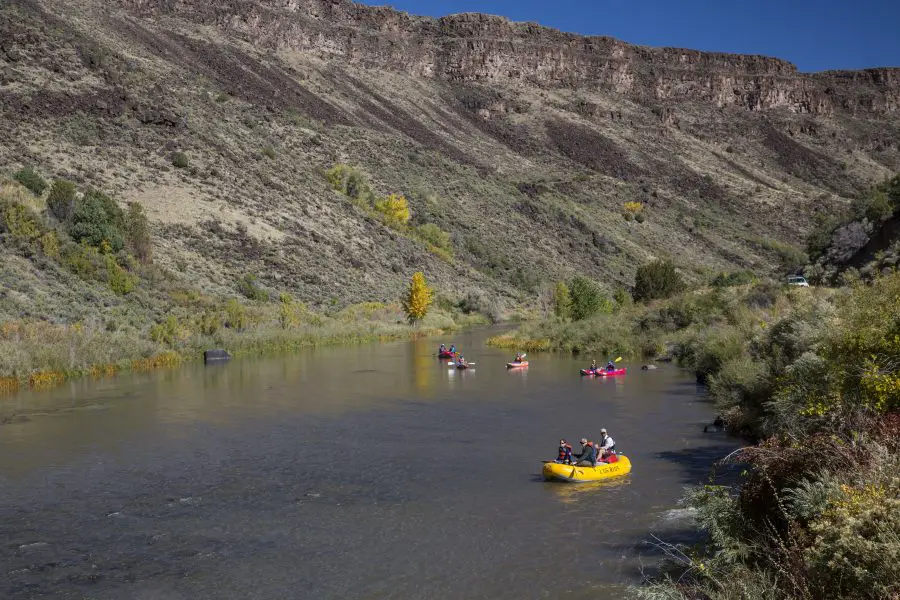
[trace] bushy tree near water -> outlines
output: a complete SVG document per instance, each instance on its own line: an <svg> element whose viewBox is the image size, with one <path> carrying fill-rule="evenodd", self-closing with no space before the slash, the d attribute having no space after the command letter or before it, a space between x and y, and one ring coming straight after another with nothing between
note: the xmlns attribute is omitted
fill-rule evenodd
<svg viewBox="0 0 900 600"><path fill-rule="evenodd" d="M572 279L570 287L571 306L570 310L572 319L576 321L583 320L601 312L608 313L613 311L612 302L604 296L602 292L595 282L583 276L577 276Z"/></svg>
<svg viewBox="0 0 900 600"><path fill-rule="evenodd" d="M635 285L633 296L635 300L642 301L671 297L684 289L685 285L683 279L672 262L667 260L656 260L639 267L636 272Z"/></svg>

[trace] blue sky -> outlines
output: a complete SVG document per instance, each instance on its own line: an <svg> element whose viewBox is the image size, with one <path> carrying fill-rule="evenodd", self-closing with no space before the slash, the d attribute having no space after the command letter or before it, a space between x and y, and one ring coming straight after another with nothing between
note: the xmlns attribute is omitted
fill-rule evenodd
<svg viewBox="0 0 900 600"><path fill-rule="evenodd" d="M518 21L533 21L563 30L587 34L608 35L633 43L775 56L794 62L801 71L817 71L829 69L854 69L878 66L900 66L900 0L541 0L363 0L364 4L387 5L416 14L436 16L462 12L483 12L503 15Z"/></svg>

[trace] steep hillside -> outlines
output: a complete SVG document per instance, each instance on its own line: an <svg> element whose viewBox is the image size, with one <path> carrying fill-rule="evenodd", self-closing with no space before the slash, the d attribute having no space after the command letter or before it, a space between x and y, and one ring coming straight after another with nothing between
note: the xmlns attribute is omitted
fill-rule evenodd
<svg viewBox="0 0 900 600"><path fill-rule="evenodd" d="M103 190L120 203L140 202L152 221L155 261L167 277L217 296L234 295L237 280L254 273L264 286L315 304L395 299L413 270L422 270L451 299L474 293L508 306L534 295L545 282L582 272L614 287L631 285L635 267L655 256L670 256L695 280L715 271L742 268L766 271L803 264L797 253L816 213L831 213L868 185L900 169L900 69L804 74L780 59L637 47L609 38L588 38L490 16L466 14L434 20L341 0L68 0L0 0L0 169L10 174L29 165L45 176ZM71 280L7 244L2 247L4 284L21 288L0 298L0 318L73 318L72 303L103 311L130 302L96 288L79 296ZM362 203L334 190L324 173L341 162L363 172L375 196L404 193L412 210L412 227L430 223L450 233L451 255L431 249L413 229L392 228ZM639 220L623 218L625 202L642 203ZM34 304L31 288L41 290L42 303Z"/></svg>

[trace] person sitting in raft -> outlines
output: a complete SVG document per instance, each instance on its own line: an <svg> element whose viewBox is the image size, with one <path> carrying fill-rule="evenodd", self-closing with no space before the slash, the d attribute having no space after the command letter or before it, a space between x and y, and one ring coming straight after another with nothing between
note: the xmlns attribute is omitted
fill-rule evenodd
<svg viewBox="0 0 900 600"><path fill-rule="evenodd" d="M589 441L583 437L580 441L582 448L582 453L574 455L574 459L576 459L575 466L589 466L594 467L596 466L597 456L593 442Z"/></svg>
<svg viewBox="0 0 900 600"><path fill-rule="evenodd" d="M597 450L599 455L597 460L604 460L608 462L613 462L615 459L610 460L610 458L616 455L615 448L615 442L611 436L609 436L606 429L602 428L600 431L601 437Z"/></svg>
<svg viewBox="0 0 900 600"><path fill-rule="evenodd" d="M456 352L456 346L451 344L449 351L455 354Z"/></svg>
<svg viewBox="0 0 900 600"><path fill-rule="evenodd" d="M598 368L596 359L593 359L589 370L592 371L596 371Z"/></svg>
<svg viewBox="0 0 900 600"><path fill-rule="evenodd" d="M457 365L466 367L468 363L464 357L460 355L457 360Z"/></svg>
<svg viewBox="0 0 900 600"><path fill-rule="evenodd" d="M521 353L517 353L514 361L515 363L519 363L523 362L522 354Z"/></svg>
<svg viewBox="0 0 900 600"><path fill-rule="evenodd" d="M566 442L567 441L561 438L558 451L558 457L555 462L565 464L573 464L572 446Z"/></svg>
<svg viewBox="0 0 900 600"><path fill-rule="evenodd" d="M609 361L606 367L606 370L609 371L615 371L616 369L615 363L614 363L611 361Z"/></svg>
<svg viewBox="0 0 900 600"><path fill-rule="evenodd" d="M439 352L441 353L445 353L446 352L446 348L445 344L442 343L439 348Z"/></svg>

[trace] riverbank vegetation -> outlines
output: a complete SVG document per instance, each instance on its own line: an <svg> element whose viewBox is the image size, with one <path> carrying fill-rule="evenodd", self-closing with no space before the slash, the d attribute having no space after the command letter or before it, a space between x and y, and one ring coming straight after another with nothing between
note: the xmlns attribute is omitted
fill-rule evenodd
<svg viewBox="0 0 900 600"><path fill-rule="evenodd" d="M201 357L204 350L220 347L235 355L287 352L314 345L363 342L417 336L487 322L465 298L454 300L427 289L417 291L413 324L400 300L339 306L338 301L312 308L283 292L264 285L250 272L233 282L233 295L202 292L154 263L149 223L140 206L132 203L123 208L109 196L96 189L81 189L67 180L44 181L34 170L24 169L10 179L0 181L0 242L11 258L0 267L0 394L27 388L46 388L75 376L106 377L123 370L160 368ZM387 216L402 220L401 201L388 198L382 206Z"/></svg>
<svg viewBox="0 0 900 600"><path fill-rule="evenodd" d="M778 318L750 329L728 328L682 338L676 351L682 363L702 374L728 426L760 439L758 444L740 450L726 460L745 464L744 481L738 486L707 486L690 492L684 502L696 510L697 523L709 536L696 547L662 546L670 558L665 575L634 593L644 599L720 599L743 598L888 599L900 596L900 382L900 275L894 273L825 294L796 291L787 306L779 295L771 306L783 305Z"/></svg>

